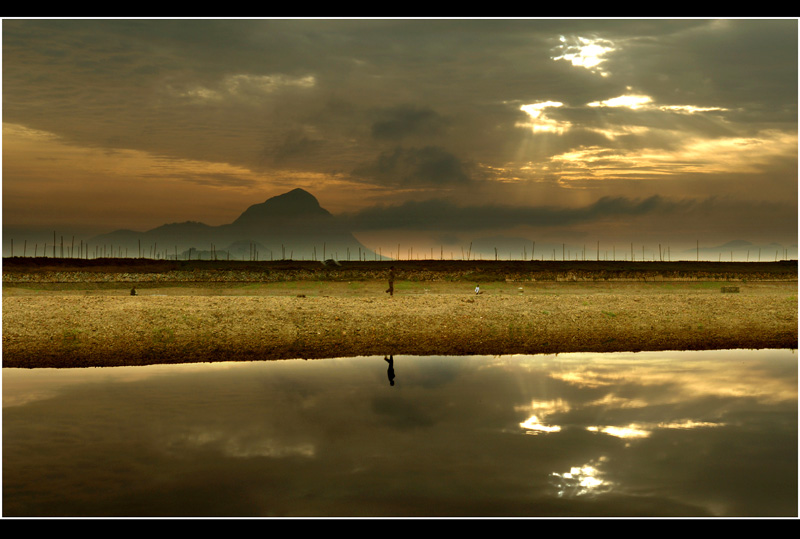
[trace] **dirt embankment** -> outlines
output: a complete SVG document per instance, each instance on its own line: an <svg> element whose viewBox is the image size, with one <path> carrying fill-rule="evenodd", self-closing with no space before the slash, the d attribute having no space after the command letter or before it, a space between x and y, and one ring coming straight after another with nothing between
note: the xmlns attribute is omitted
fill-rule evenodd
<svg viewBox="0 0 800 539"><path fill-rule="evenodd" d="M156 282L189 283L319 281L339 282L385 280L390 267L394 267L397 279L415 282L539 282L544 281L567 282L593 282L616 281L644 282L663 281L797 281L797 261L762 262L701 262L561 261L496 261L476 260L466 261L436 260L336 262L325 265L320 262L291 260L270 262L192 260L188 261L164 261L144 259L120 259L112 258L87 260L64 258L28 258L16 257L3 260L3 282L9 284L25 283Z"/></svg>
<svg viewBox="0 0 800 539"><path fill-rule="evenodd" d="M290 288L281 283L213 289L195 286L164 288L154 283L130 297L127 283L104 290L59 290L57 283L36 291L6 282L3 303L3 367L65 367L294 358L316 358L383 354L442 355L542 353L744 348L797 348L797 282L739 283L737 293L721 293L722 283L532 283L486 282L480 295L472 293L473 283L398 281L394 298L384 293L385 282L376 280L353 283L298 282Z"/></svg>

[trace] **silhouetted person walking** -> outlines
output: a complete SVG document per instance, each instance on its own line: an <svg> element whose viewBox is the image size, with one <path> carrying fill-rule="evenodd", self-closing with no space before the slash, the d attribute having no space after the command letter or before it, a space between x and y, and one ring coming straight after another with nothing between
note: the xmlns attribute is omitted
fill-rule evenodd
<svg viewBox="0 0 800 539"><path fill-rule="evenodd" d="M395 371L394 373L393 362L393 355L391 355L387 358L385 355L384 360L388 362L389 365L387 373L390 384L392 386L394 385Z"/></svg>
<svg viewBox="0 0 800 539"><path fill-rule="evenodd" d="M389 272L389 288L385 291L391 295L389 296L393 296L394 288L395 273L394 266L391 266Z"/></svg>

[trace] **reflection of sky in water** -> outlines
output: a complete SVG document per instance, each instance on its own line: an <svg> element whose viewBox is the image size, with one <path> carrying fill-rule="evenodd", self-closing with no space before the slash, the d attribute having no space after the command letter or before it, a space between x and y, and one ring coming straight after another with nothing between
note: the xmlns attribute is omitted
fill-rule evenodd
<svg viewBox="0 0 800 539"><path fill-rule="evenodd" d="M560 473L553 472L550 477L551 483L557 488L557 497L564 497L587 496L596 495L601 493L610 492L613 486L609 481L603 479L600 471L597 465L591 463L581 466L574 466L568 472ZM601 458L600 461L605 461L605 458Z"/></svg>
<svg viewBox="0 0 800 539"><path fill-rule="evenodd" d="M793 351L722 351L482 357L394 357L395 385L390 387L384 357L65 370L3 369L3 460L4 514L129 515L326 515L510 515L514 516L625 515L795 515L797 511L797 360Z"/></svg>

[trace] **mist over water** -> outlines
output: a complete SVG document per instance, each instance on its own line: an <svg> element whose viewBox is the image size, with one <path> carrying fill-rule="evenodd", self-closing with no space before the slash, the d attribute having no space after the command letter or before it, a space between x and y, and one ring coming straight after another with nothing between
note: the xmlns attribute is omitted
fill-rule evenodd
<svg viewBox="0 0 800 539"><path fill-rule="evenodd" d="M797 515L797 355L791 350L442 357L400 356L59 370L3 369L3 511L6 516L784 516Z"/></svg>

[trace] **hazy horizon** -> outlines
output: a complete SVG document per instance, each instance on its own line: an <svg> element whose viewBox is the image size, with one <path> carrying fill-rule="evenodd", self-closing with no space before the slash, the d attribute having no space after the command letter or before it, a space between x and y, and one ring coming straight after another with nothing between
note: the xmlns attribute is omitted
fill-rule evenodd
<svg viewBox="0 0 800 539"><path fill-rule="evenodd" d="M773 261L797 258L797 246L787 246L779 243L759 244L739 239L715 245L700 244L699 238L691 246L687 242L647 244L604 242L582 243L574 238L559 243L538 241L519 236L478 236L466 242L444 239L437 245L422 249L405 235L395 236L397 243L373 248L361 242L366 249L363 254L364 260L377 260L382 257L406 260L412 259L477 260L592 260L679 261L683 260L722 261ZM213 240L214 231L225 229L230 223L215 226L196 221L166 223L151 230L120 229L99 235L61 233L57 230L11 230L8 234L3 256L90 258L164 258L168 259L209 258L218 253L232 260L270 260L283 258L301 260L322 260L325 238L319 237L313 256L310 248L302 250L288 238L279 237L273 242L272 251L259 240L252 240L252 251L245 255L243 245L238 246L239 253L227 250L236 242ZM204 240L196 241L187 233L187 239L178 243L173 239L174 230L165 234L161 230L190 225L204 225L202 229L213 231ZM355 247L346 255L342 246L341 253L333 248L328 249L328 257L340 260L357 260ZM353 225L354 216L333 216L346 225ZM253 237L243 234L242 238Z"/></svg>
<svg viewBox="0 0 800 539"><path fill-rule="evenodd" d="M368 248L407 255L459 253L469 245L486 245L482 258L530 256L509 251L527 242L591 259L635 254L649 259L661 248L688 260L697 245L703 250L745 241L733 259L755 259L757 250L778 244L786 256L797 259L797 141L798 20L429 19L74 20L3 19L3 255L32 253L55 235L78 242L121 229L144 232L169 223L196 221L215 227L233 222L248 207L299 187L311 193Z"/></svg>

